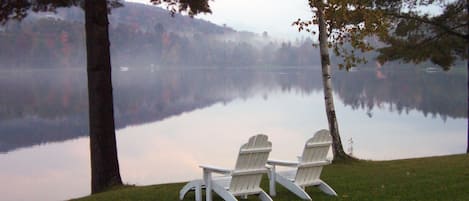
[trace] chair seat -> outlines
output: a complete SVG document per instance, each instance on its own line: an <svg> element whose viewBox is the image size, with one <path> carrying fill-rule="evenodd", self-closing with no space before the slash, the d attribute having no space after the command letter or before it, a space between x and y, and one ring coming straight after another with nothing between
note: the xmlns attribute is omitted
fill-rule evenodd
<svg viewBox="0 0 469 201"><path fill-rule="evenodd" d="M290 170L286 171L281 171L277 172L277 175L281 176L290 181L295 183L296 172L298 172L295 170ZM322 182L320 179L319 179L313 181L303 186L318 185Z"/></svg>
<svg viewBox="0 0 469 201"><path fill-rule="evenodd" d="M290 170L286 171L281 171L277 172L277 174L283 177L288 180L293 182L295 178L296 174L296 170Z"/></svg>
<svg viewBox="0 0 469 201"><path fill-rule="evenodd" d="M229 191L229 188L231 183L232 177L230 176L219 176L221 177L216 177L212 178L212 182L224 188L224 189ZM259 188L251 189L250 191L236 192L230 192L234 195L245 195L256 194L262 191L263 191L260 187Z"/></svg>
<svg viewBox="0 0 469 201"><path fill-rule="evenodd" d="M228 190L231 182L232 177L230 176L219 176L221 177L216 177L212 178L212 182L217 184L227 190ZM195 190L196 187L199 186L203 188L206 188L206 185L203 180L199 179L198 180L194 180L191 182L189 183L191 184L190 187L191 190Z"/></svg>
<svg viewBox="0 0 469 201"><path fill-rule="evenodd" d="M231 182L232 178L231 176L222 176L220 177L214 177L212 178L212 182L216 183L217 184L227 190L228 190Z"/></svg>

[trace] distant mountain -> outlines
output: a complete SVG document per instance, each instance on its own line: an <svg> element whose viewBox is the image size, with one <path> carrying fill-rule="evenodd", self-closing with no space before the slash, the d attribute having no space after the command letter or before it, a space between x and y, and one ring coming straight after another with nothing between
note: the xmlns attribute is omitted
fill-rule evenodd
<svg viewBox="0 0 469 201"><path fill-rule="evenodd" d="M155 28L159 25L162 25L168 32L187 33L225 34L237 32L231 28L220 26L205 20L193 18L179 14L175 14L173 18L169 11L159 7L137 3L123 2L124 6L112 10L109 16L110 26L114 28L120 24L124 24L132 26L136 31L149 32L155 32ZM30 13L26 20L35 20L43 18L79 22L84 24L84 13L82 9L77 7L73 7L69 8L62 8L58 9L57 13Z"/></svg>
<svg viewBox="0 0 469 201"><path fill-rule="evenodd" d="M191 18L177 13L173 18L167 10L154 6L125 2L123 7L113 9L110 16L110 26L111 56L113 67L136 68L205 67L221 68L287 66L309 66L317 69L319 65L319 50L310 46L314 42L308 38L293 42L287 41L278 41L269 37L268 34L258 34L250 32L240 32L225 26L220 26L204 20ZM11 21L4 27L0 26L0 69L15 68L83 68L86 64L86 59L84 28L84 13L80 7L58 9L57 13L30 13L22 23ZM356 55L365 57L369 62L358 66L361 68L374 68L378 65L374 62L377 52L362 54L355 50ZM331 60L335 67L344 61L332 54ZM419 65L427 67L435 66L428 62ZM398 62L390 62L386 65L403 65ZM415 64L405 64L411 68ZM465 62L458 62L456 67Z"/></svg>
<svg viewBox="0 0 469 201"><path fill-rule="evenodd" d="M262 35L245 31L239 32L225 26L220 26L204 20L192 18L178 14L172 17L168 11L158 7L135 3L124 3L123 7L113 9L110 16L110 26L111 56L113 67L164 68L176 66L183 67L193 67L208 66L218 68L256 66L311 66L319 64L317 57L310 55L319 55L316 49L311 48L312 40L308 39L299 40L294 43L274 40L266 34ZM0 68L66 68L81 67L85 66L84 27L84 12L78 7L58 9L57 13L30 13L26 19L20 23L11 21L0 32Z"/></svg>

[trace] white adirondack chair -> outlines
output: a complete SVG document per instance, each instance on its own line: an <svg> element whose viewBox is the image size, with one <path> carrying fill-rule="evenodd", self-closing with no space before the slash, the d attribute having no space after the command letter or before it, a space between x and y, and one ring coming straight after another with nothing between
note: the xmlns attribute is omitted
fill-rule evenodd
<svg viewBox="0 0 469 201"><path fill-rule="evenodd" d="M332 143L332 139L328 130L321 130L316 132L314 136L306 142L303 153L299 161L295 162L290 161L270 160L267 163L272 166L269 168L270 192L271 197L276 195L275 186L275 182L277 182L304 200L312 200L310 196L303 190L308 186L318 186L321 190L327 194L337 196L337 193L328 185L320 179L321 172L324 165L331 164L326 158ZM291 167L294 169L291 170L276 172L276 166L282 166Z"/></svg>
<svg viewBox="0 0 469 201"><path fill-rule="evenodd" d="M202 188L206 188L206 201L212 201L212 190L227 201L237 201L236 196L241 196L245 198L249 195L253 195L257 194L262 201L272 201L268 194L259 187L261 181L262 175L268 172L266 164L271 148L271 143L266 135L259 134L251 137L247 143L241 146L235 168L234 170L225 169L206 165L200 165L203 170L203 179L195 180L188 183L180 190L179 199L183 200L184 196L191 190L195 190L195 201L202 201ZM218 177L212 177L212 173L218 173L223 174L226 176Z"/></svg>

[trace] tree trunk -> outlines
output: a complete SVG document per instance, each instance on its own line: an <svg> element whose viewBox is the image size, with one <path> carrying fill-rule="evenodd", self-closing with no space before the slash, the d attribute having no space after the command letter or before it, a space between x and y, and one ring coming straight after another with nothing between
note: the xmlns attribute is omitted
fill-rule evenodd
<svg viewBox="0 0 469 201"><path fill-rule="evenodd" d="M89 121L90 143L91 167L91 190L92 194L101 192L112 186L118 185L122 185L119 169L115 133L111 76L111 70L108 27L107 6L106 0L85 0L85 19L87 58L88 91L89 101Z"/></svg>
<svg viewBox="0 0 469 201"><path fill-rule="evenodd" d="M326 112L330 131L333 141L333 151L334 159L348 159L352 157L348 156L343 149L339 132L337 120L335 112L332 90L331 74L330 69L330 59L328 49L328 42L327 27L324 18L324 13L323 6L319 5L317 8L317 15L319 22L319 39L321 59L322 71L323 86Z"/></svg>

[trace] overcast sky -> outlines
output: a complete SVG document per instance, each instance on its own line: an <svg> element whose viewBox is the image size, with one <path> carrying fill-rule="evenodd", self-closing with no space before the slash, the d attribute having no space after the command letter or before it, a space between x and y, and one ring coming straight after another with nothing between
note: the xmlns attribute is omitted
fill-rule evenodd
<svg viewBox="0 0 469 201"><path fill-rule="evenodd" d="M239 31L244 30L259 33L266 31L268 32L270 36L286 39L292 39L299 38L302 36L307 36L307 33L299 33L295 27L291 26L292 22L299 18L304 19L310 19L312 14L307 3L307 0L291 0L287 1L283 0L217 0L213 1L209 1L212 10L212 14L206 15L200 15L196 17L204 19L220 25L224 24ZM149 0L126 0L130 2L136 2L149 4Z"/></svg>

